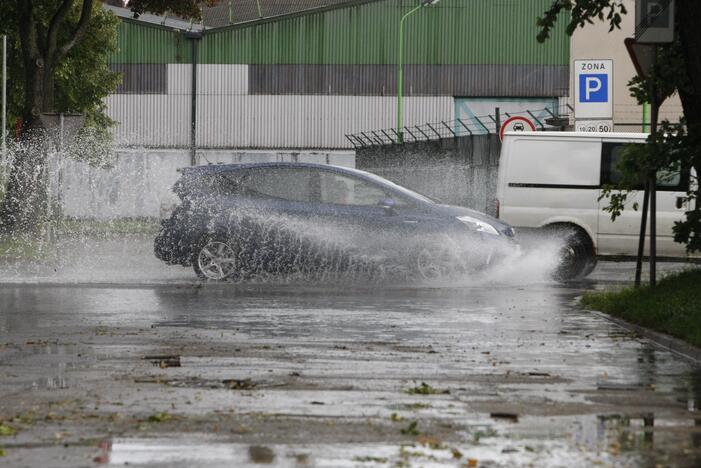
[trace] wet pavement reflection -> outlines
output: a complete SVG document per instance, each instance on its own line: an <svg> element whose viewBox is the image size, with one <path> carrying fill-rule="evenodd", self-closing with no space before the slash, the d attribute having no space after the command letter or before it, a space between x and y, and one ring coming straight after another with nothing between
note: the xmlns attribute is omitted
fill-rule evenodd
<svg viewBox="0 0 701 468"><path fill-rule="evenodd" d="M587 466L697 466L701 464L700 368L652 345L639 336L577 306L577 299L585 289L601 286L603 279L567 286L547 282L495 284L468 287L358 288L341 285L247 285L184 283L147 284L1 285L0 292L0 444L10 465L41 465L51 459L57 467L92 464L183 466Z"/></svg>

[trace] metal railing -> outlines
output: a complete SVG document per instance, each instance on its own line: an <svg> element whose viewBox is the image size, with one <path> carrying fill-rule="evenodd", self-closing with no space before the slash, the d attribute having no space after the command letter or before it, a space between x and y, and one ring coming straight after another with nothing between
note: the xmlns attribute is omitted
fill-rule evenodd
<svg viewBox="0 0 701 468"><path fill-rule="evenodd" d="M509 112L500 113L495 108L495 113L483 116L476 116L465 118L403 127L401 131L394 128L371 130L345 135L346 139L356 148L419 142L476 135L497 134L503 121L514 116L523 116L528 118L541 130L548 128L555 128L559 125L552 125L548 122L560 121L565 120L569 123L570 116L573 110L571 106L567 105L558 108L548 108L507 113Z"/></svg>

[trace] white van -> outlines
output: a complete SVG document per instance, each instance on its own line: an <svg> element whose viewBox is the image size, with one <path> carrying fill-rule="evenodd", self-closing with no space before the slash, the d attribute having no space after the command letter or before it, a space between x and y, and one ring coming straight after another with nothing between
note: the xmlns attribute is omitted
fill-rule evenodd
<svg viewBox="0 0 701 468"><path fill-rule="evenodd" d="M610 204L607 198L598 201L602 186L615 182L618 175L617 165L622 145L630 143L644 143L648 134L632 133L519 132L509 132L505 134L501 150L497 190L498 217L517 228L545 228L558 233L568 232L566 249L568 277L585 276L594 266L596 256L633 256L637 254L643 196L642 190L629 194L625 209L613 223L610 214L602 209ZM680 173L673 177L666 177L658 182L657 201L657 254L662 257L687 257L685 246L674 242L672 228L675 221L682 220L687 207L684 202L689 182L689 175ZM632 208L636 201L640 207L637 211ZM645 247L647 252L650 242L647 238Z"/></svg>

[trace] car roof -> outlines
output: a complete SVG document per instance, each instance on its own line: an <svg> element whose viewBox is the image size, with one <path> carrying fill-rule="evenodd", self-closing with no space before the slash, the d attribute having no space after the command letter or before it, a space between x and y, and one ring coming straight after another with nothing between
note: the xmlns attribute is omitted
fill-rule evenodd
<svg viewBox="0 0 701 468"><path fill-rule="evenodd" d="M228 172L232 172L258 168L306 168L323 170L352 175L383 186L387 189L398 192L415 200L420 200L424 202L435 203L435 201L426 196L371 173L353 168L325 164L298 162L264 162L262 163L222 164L213 164L198 166L186 167L179 169L183 176L203 176Z"/></svg>
<svg viewBox="0 0 701 468"><path fill-rule="evenodd" d="M264 162L262 163L217 164L211 164L198 166L184 167L178 170L182 173L189 175L209 175L213 174L258 168L304 168L328 170L348 173L364 177L373 178L372 175L364 171L352 168L325 164L298 162Z"/></svg>

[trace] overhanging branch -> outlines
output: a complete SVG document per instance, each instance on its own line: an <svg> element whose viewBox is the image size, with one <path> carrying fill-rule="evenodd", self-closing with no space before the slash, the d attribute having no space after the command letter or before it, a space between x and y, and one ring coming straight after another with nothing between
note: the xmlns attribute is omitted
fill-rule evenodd
<svg viewBox="0 0 701 468"><path fill-rule="evenodd" d="M73 0L63 0L50 22L46 38L46 42L44 52L46 59L52 59L56 50L57 38L59 29L71 7L73 3Z"/></svg>
<svg viewBox="0 0 701 468"><path fill-rule="evenodd" d="M59 57L65 56L78 42L86 32L92 12L93 0L83 0L80 19L76 28L71 37L59 50Z"/></svg>

